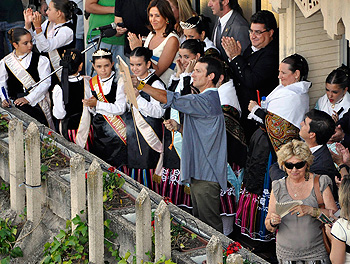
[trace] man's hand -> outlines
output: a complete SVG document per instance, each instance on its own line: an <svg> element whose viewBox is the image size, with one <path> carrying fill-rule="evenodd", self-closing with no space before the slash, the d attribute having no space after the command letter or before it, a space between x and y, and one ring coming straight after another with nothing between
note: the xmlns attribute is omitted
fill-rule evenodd
<svg viewBox="0 0 350 264"><path fill-rule="evenodd" d="M344 139L345 133L344 134L343 130L339 124L337 127L336 125L335 132L330 139L328 143L340 142L341 141Z"/></svg>
<svg viewBox="0 0 350 264"><path fill-rule="evenodd" d="M233 37L222 37L222 46L224 49L229 59L232 59L237 56L241 54L242 50L242 48L240 42L235 40Z"/></svg>
<svg viewBox="0 0 350 264"><path fill-rule="evenodd" d="M179 124L173 119L167 119L169 120L164 120L164 122L163 122L166 128L170 131L177 131L179 130L180 124Z"/></svg>
<svg viewBox="0 0 350 264"><path fill-rule="evenodd" d="M126 33L127 29L127 28L117 26L116 28L117 34L116 35L117 37L121 36Z"/></svg>

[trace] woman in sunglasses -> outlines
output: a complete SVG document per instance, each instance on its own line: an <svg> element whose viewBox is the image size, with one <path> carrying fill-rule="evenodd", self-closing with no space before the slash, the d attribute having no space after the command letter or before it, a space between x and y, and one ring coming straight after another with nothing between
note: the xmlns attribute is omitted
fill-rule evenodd
<svg viewBox="0 0 350 264"><path fill-rule="evenodd" d="M278 229L276 237L276 252L279 263L287 264L292 263L330 263L329 258L324 246L322 235L322 231L319 227L321 223L317 218L321 213L329 216L338 210L331 191L332 181L327 175L316 175L308 172L313 160L312 154L306 143L298 140L293 140L286 144L277 152L278 161L279 167L286 172L286 177L272 182L272 190L269 203L267 216L265 220L266 227L269 231L274 232ZM297 200L303 204L292 207L286 215L282 217L276 213L276 203L283 203L287 204ZM316 184L319 184L319 191L321 192L325 209L319 208L316 196Z"/></svg>

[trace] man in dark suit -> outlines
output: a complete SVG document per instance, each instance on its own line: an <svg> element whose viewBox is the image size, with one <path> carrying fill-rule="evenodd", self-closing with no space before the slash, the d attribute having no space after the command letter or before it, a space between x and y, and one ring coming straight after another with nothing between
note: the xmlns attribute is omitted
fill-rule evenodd
<svg viewBox="0 0 350 264"><path fill-rule="evenodd" d="M215 24L212 36L212 40L214 44L219 50L221 54L223 59L227 62L228 57L225 52L222 46L221 39L225 36L232 37L241 42L243 50L250 44L249 35L249 24L243 16L242 8L239 5L237 0L209 0L208 5L212 10L213 14L219 17Z"/></svg>
<svg viewBox="0 0 350 264"><path fill-rule="evenodd" d="M250 38L252 45L245 49L243 55L240 55L243 48L242 43L233 38L227 37L223 37L222 44L229 59L229 65L233 72L233 79L235 84L237 95L242 111L242 116L241 121L248 140L257 128L254 121L246 119L249 113L248 108L250 100L257 100L257 90L259 90L261 96L267 96L278 84L278 70L279 66L278 41L277 23L275 17L270 11L264 10L256 12L251 18L250 33Z"/></svg>
<svg viewBox="0 0 350 264"><path fill-rule="evenodd" d="M313 163L310 167L310 172L317 174L324 175L328 175L332 179L333 185L333 195L337 201L337 188L335 182L335 177L339 177L339 173L335 167L332 157L328 148L326 144L333 134L335 130L335 123L331 116L330 116L325 112L313 109L307 113L305 119L301 124L301 128L299 134L303 138L310 149L314 157ZM272 181L277 180L285 176L285 172L279 169L278 164L276 163L271 166L270 171L270 176Z"/></svg>

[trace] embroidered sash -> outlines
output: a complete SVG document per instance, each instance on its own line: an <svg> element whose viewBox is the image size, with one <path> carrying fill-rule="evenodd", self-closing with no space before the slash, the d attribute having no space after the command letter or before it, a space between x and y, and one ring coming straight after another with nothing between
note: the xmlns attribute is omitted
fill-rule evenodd
<svg viewBox="0 0 350 264"><path fill-rule="evenodd" d="M33 89L29 90L27 89L32 86L36 83L34 79L32 77L16 58L13 53L11 53L5 57L4 60L7 66L14 75L22 84L24 88L24 93L29 92L29 94L32 90ZM51 113L51 106L50 101L49 94L48 91L45 95L44 99L39 102L38 104L41 108L47 120L48 124L51 129L55 129L52 118Z"/></svg>
<svg viewBox="0 0 350 264"><path fill-rule="evenodd" d="M123 142L126 146L126 125L125 123L120 116L113 115L111 117L104 115L103 116L107 122L112 128ZM90 83L91 90L96 92L99 101L107 103L109 103L105 97L103 93L102 88L97 75L90 79L89 83Z"/></svg>
<svg viewBox="0 0 350 264"><path fill-rule="evenodd" d="M91 121L91 116L87 106L83 106L83 110L78 128L76 138L76 144L83 148L85 148L85 147L88 137L90 129ZM91 79L88 77L84 77L84 99L88 99L88 92L90 89L89 80Z"/></svg>
<svg viewBox="0 0 350 264"><path fill-rule="evenodd" d="M135 122L138 129L142 135L146 142L151 148L159 153L161 153L163 149L163 147L162 143L153 129L146 121L140 113L135 107L133 107Z"/></svg>
<svg viewBox="0 0 350 264"><path fill-rule="evenodd" d="M60 66L60 62L61 58L57 50L57 49L50 52L48 52L49 58L52 66L55 72ZM61 79L62 69L55 73L61 83Z"/></svg>

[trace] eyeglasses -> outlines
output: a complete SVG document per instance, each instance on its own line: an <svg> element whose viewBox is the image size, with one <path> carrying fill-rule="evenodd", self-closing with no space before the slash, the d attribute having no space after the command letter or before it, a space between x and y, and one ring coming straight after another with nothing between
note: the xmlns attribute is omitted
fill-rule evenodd
<svg viewBox="0 0 350 264"><path fill-rule="evenodd" d="M306 165L306 161L302 161L300 162L294 163L286 162L285 161L284 166L288 169L292 170L295 166L296 169L300 169L304 167Z"/></svg>
<svg viewBox="0 0 350 264"><path fill-rule="evenodd" d="M248 31L250 35L255 34L253 35L259 36L264 33L270 30L261 31L259 30L254 31L254 30L249 29Z"/></svg>

